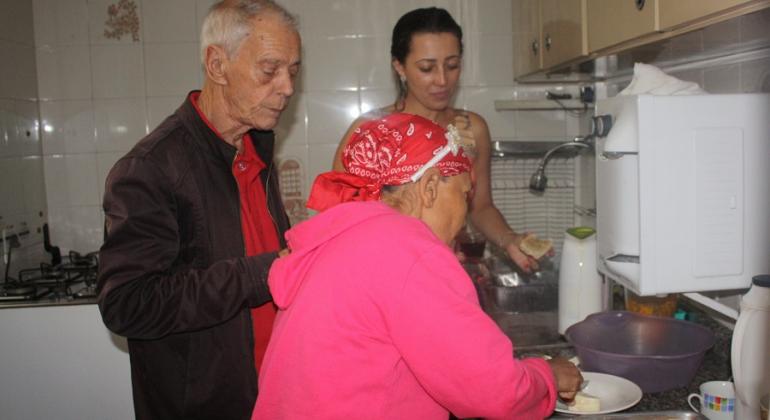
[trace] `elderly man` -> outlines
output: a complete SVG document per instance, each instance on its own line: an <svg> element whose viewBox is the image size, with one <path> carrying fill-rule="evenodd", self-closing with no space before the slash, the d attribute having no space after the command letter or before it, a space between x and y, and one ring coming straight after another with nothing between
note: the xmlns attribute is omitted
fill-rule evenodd
<svg viewBox="0 0 770 420"><path fill-rule="evenodd" d="M575 366L562 358L516 360L511 342L480 307L474 286L448 246L464 223L471 191L470 160L458 146L459 136L448 135L438 124L417 115L398 113L364 123L355 130L341 157L346 173L330 172L318 176L307 206L324 211L286 233L293 254L277 261L270 270L269 285L280 310L259 378L262 389L251 419L448 419L450 411L461 418L540 419L552 414L557 396L573 398L583 378Z"/></svg>
<svg viewBox="0 0 770 420"><path fill-rule="evenodd" d="M294 90L294 79L300 68L300 38L291 14L270 0L223 1L212 7L202 26L201 51L205 81L202 91L192 91L180 108L115 164L107 179L103 206L106 214L106 240L100 252L99 305L105 323L113 332L128 337L136 418L241 419L249 417L257 395L257 371L271 331L274 311L266 281L268 270L281 247L288 220L281 204L272 163L273 129Z"/></svg>

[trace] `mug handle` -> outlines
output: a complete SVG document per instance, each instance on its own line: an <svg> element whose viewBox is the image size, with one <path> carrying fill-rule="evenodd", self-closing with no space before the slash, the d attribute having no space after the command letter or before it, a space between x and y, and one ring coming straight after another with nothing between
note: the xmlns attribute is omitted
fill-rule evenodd
<svg viewBox="0 0 770 420"><path fill-rule="evenodd" d="M703 403L701 395L695 393L691 393L687 398L688 405L692 408L692 410L696 412L696 413L700 413L700 410L695 407L692 402L693 397L694 398L698 399L699 403L699 404L702 408L703 404Z"/></svg>

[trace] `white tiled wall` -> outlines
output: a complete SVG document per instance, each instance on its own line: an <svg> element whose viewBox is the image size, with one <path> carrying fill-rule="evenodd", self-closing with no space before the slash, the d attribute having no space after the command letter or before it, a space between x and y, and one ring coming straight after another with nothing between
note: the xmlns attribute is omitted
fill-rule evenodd
<svg viewBox="0 0 770 420"><path fill-rule="evenodd" d="M91 251L98 248L103 235L100 204L105 176L115 161L180 105L187 91L200 88L202 81L198 57L200 23L213 0L136 0L139 22L139 42L126 35L118 40L104 37L108 6L118 2L111 0L25 0L33 10L35 48L27 61L37 61L37 82L30 85L39 91L45 178L53 241L65 250ZM435 5L446 8L463 27L465 48L464 70L455 106L480 112L488 121L493 139L560 139L569 134L570 119L562 112L522 113L493 110L494 99L543 94L545 87L518 87L512 83L512 29L510 0L285 0L280 2L299 18L303 47L303 67L292 103L277 128L279 159L291 158L302 164L301 182L305 197L316 174L330 169L334 149L348 126L360 113L392 103L396 95L389 57L391 30L398 17L414 8ZM26 16L27 27L14 20L14 28L31 28L31 16ZM18 43L2 43L0 49L18 48ZM31 45L32 30L28 30L27 39Z"/></svg>
<svg viewBox="0 0 770 420"><path fill-rule="evenodd" d="M18 270L40 261L42 250L42 236L39 230L46 219L46 201L43 174L43 162L39 131L39 121L37 95L36 59L32 27L33 13L32 0L0 1L0 56L5 57L0 67L0 228L5 227L6 236L28 232L19 237L20 248L12 248L9 275L14 276ZM5 258L0 258L0 274L5 275Z"/></svg>
<svg viewBox="0 0 770 420"><path fill-rule="evenodd" d="M199 26L203 16L213 1L170 0L136 1L139 22L138 41L127 35L117 40L105 36L108 6L118 3L112 0L28 0L34 11L34 35L38 67L37 87L39 91L42 146L52 241L63 249L89 252L99 248L103 236L101 203L105 177L112 165L138 141L180 105L187 92L201 86L199 59Z"/></svg>

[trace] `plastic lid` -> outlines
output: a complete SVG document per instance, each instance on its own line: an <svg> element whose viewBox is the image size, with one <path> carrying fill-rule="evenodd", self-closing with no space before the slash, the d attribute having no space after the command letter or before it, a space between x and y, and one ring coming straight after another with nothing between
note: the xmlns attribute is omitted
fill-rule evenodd
<svg viewBox="0 0 770 420"><path fill-rule="evenodd" d="M572 236L578 239L583 239L587 238L596 233L595 229L588 227L575 227L569 228L566 232Z"/></svg>
<svg viewBox="0 0 770 420"><path fill-rule="evenodd" d="M770 274L764 274L762 275L758 275L753 277L752 280L753 284L757 286L764 287L770 287Z"/></svg>

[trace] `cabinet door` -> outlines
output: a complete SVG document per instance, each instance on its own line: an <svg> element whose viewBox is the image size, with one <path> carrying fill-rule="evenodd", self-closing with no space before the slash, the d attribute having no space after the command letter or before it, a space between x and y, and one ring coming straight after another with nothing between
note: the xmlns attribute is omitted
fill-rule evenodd
<svg viewBox="0 0 770 420"><path fill-rule="evenodd" d="M585 0L541 0L542 49L543 53L543 67L547 68L587 55L586 16L586 5Z"/></svg>
<svg viewBox="0 0 770 420"><path fill-rule="evenodd" d="M587 0L588 51L593 52L611 46L654 32L656 28L656 0Z"/></svg>
<svg viewBox="0 0 770 420"><path fill-rule="evenodd" d="M661 30L665 30L675 26L693 21L711 14L716 13L737 6L750 3L756 3L756 0L657 0L659 9L659 25Z"/></svg>
<svg viewBox="0 0 770 420"><path fill-rule="evenodd" d="M540 22L540 0L512 0L513 4L513 24L514 48L513 54L514 76L517 77L531 73L541 69L542 65Z"/></svg>

